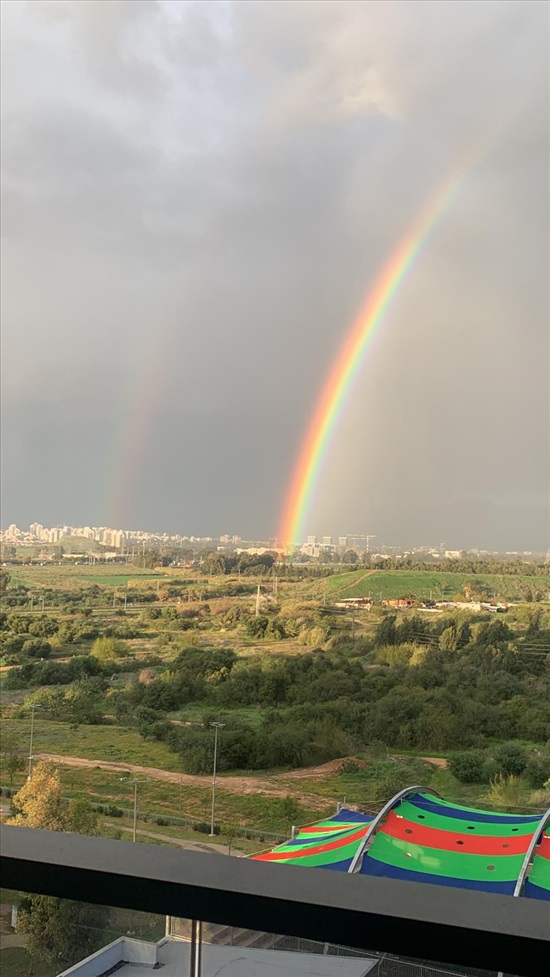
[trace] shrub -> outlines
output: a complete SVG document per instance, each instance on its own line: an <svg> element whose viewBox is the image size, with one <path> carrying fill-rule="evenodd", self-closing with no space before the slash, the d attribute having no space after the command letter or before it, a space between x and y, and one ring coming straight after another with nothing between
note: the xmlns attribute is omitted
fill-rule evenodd
<svg viewBox="0 0 550 977"><path fill-rule="evenodd" d="M484 781L485 777L485 756L483 751L475 750L458 752L452 754L449 758L449 769L454 776L463 783L479 783Z"/></svg>
<svg viewBox="0 0 550 977"><path fill-rule="evenodd" d="M112 804L104 806L104 814L111 817L121 818L123 815L123 810Z"/></svg>
<svg viewBox="0 0 550 977"><path fill-rule="evenodd" d="M535 789L540 789L544 787L546 782L550 780L550 756L546 755L532 756L528 759L525 771L526 778L530 786Z"/></svg>
<svg viewBox="0 0 550 977"><path fill-rule="evenodd" d="M492 750L492 758L495 765L496 773L506 776L516 776L520 775L525 771L528 759L526 750L523 746L513 743L504 743Z"/></svg>
<svg viewBox="0 0 550 977"><path fill-rule="evenodd" d="M155 823L159 826L168 826L170 822L165 818L161 817L157 817L155 821Z"/></svg>
<svg viewBox="0 0 550 977"><path fill-rule="evenodd" d="M193 830L205 834L210 834L211 828L210 823L206 822L196 822L193 826ZM218 835L222 832L219 824L214 824L214 835Z"/></svg>

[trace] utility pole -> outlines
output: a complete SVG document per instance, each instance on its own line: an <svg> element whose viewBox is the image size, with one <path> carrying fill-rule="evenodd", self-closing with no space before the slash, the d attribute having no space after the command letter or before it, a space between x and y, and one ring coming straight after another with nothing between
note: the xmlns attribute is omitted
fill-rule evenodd
<svg viewBox="0 0 550 977"><path fill-rule="evenodd" d="M137 825L137 817L138 809L137 805L138 793L138 784L150 782L150 778L141 779L132 777L134 786L134 798L133 821L132 842L136 843ZM122 777L118 779L123 783L131 778Z"/></svg>
<svg viewBox="0 0 550 977"><path fill-rule="evenodd" d="M355 640L355 607L352 606L352 641L354 644Z"/></svg>
<svg viewBox="0 0 550 977"><path fill-rule="evenodd" d="M215 722L211 722L209 725L215 729L214 757L213 768L212 795L211 818L211 828L210 837L214 837L215 813L215 794L216 782L217 760L218 734L218 730L224 727L225 723Z"/></svg>
<svg viewBox="0 0 550 977"><path fill-rule="evenodd" d="M255 616L258 617L259 616L260 608L260 586L258 583L257 590L256 601L255 612Z"/></svg>
<svg viewBox="0 0 550 977"><path fill-rule="evenodd" d="M35 711L37 707L36 705L31 705L31 718L30 739L29 756L29 760L28 781L32 780L33 749L33 744L34 722Z"/></svg>

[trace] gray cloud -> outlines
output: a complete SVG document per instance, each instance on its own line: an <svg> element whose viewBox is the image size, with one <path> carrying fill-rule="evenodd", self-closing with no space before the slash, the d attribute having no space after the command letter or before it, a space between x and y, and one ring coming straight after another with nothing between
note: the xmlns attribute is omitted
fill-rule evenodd
<svg viewBox="0 0 550 977"><path fill-rule="evenodd" d="M372 531L389 542L447 541L451 545L547 547L549 541L548 260L548 11L542 4L496 3L208 3L50 2L4 5L3 165L4 511L7 521L80 521L273 536L292 466L320 387L350 323L396 243L442 179L484 138L489 149L421 256L367 354L336 431L307 528L314 532ZM68 483L62 458L87 477Z"/></svg>

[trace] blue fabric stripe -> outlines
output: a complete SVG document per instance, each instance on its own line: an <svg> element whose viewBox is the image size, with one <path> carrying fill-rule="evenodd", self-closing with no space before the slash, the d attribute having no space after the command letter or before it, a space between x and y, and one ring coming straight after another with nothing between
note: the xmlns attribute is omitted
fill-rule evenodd
<svg viewBox="0 0 550 977"><path fill-rule="evenodd" d="M368 823L373 820L373 816L346 809L342 809L341 811L330 818L330 821L339 822L345 822Z"/></svg>
<svg viewBox="0 0 550 977"><path fill-rule="evenodd" d="M515 882L486 882L433 875L427 873L415 872L385 864L367 855L364 859L359 874L380 877L398 879L408 881L456 888L469 889L508 895L512 895L515 887Z"/></svg>
<svg viewBox="0 0 550 977"><path fill-rule="evenodd" d="M505 815L486 812L470 811L453 806L448 806L438 803L436 799L432 799L419 794L408 795L405 800L423 810L439 815L460 820L483 823L523 824L531 822L535 828L540 819L532 816Z"/></svg>
<svg viewBox="0 0 550 977"><path fill-rule="evenodd" d="M345 832L341 830L333 832L329 834L320 834L317 836L311 836L300 838L300 836L293 840L284 843L281 847L289 848L306 849L309 847L315 847L329 843L333 841L342 840L343 844L347 843L347 834L348 828ZM350 834L354 829L349 829Z"/></svg>
<svg viewBox="0 0 550 977"><path fill-rule="evenodd" d="M347 859L340 862L325 864L324 865L314 866L320 869L331 870L343 872L347 872L351 864L352 859Z"/></svg>
<svg viewBox="0 0 550 977"><path fill-rule="evenodd" d="M533 898L541 900L550 901L550 890L546 889L535 884L528 879L527 880L524 889L524 896L528 898Z"/></svg>

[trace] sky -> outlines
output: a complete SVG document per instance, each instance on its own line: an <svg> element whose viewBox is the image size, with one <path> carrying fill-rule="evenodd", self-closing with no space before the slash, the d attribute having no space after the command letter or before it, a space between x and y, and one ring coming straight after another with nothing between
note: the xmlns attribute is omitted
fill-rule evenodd
<svg viewBox="0 0 550 977"><path fill-rule="evenodd" d="M274 537L308 420L345 335L388 258L432 195L479 143L485 151L416 262L363 359L331 443L304 529L309 534L373 533L380 544L544 550L550 545L549 72L548 5L521 0L250 2L155 2L151 0L4 0L2 7L2 523L82 524L264 539Z"/></svg>

